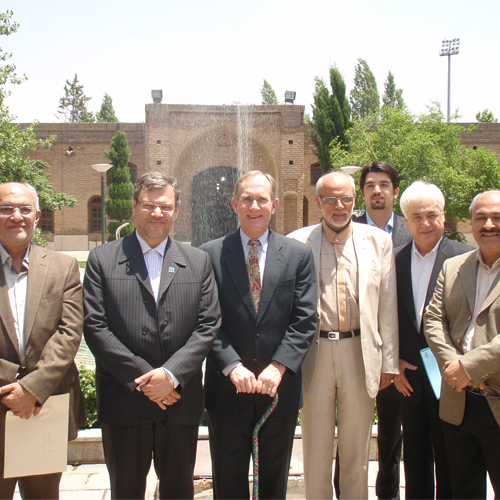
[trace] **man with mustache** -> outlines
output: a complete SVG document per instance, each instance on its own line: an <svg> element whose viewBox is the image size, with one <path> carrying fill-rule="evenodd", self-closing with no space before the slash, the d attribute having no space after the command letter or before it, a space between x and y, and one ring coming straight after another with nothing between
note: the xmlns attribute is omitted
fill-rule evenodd
<svg viewBox="0 0 500 500"><path fill-rule="evenodd" d="M500 253L500 190L482 192L474 198L470 207L473 235L479 249L447 260L439 277L432 300L426 310L424 333L442 371L440 406L440 416L444 423L444 439L450 466L450 478L453 498L486 498L486 471L488 473L497 499L500 495L500 360Z"/></svg>
<svg viewBox="0 0 500 500"><path fill-rule="evenodd" d="M302 421L306 499L331 499L333 495L332 474L335 425L337 420L340 463L340 498L353 499L368 499L368 459L375 395L387 386L398 370L398 341L396 307L396 284L392 241L388 234L376 228L350 222L355 202L355 185L352 177L342 172L330 172L319 179L316 188L316 201L323 214L323 223L300 229L288 235L309 245L312 249L318 274L318 306L319 326L303 366L304 406L301 413Z"/></svg>

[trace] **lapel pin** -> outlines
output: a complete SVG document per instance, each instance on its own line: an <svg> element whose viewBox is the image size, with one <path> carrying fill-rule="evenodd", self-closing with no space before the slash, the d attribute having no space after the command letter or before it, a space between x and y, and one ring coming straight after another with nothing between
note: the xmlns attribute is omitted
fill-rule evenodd
<svg viewBox="0 0 500 500"><path fill-rule="evenodd" d="M169 267L168 272L171 273L175 273L175 268L173 267Z"/></svg>

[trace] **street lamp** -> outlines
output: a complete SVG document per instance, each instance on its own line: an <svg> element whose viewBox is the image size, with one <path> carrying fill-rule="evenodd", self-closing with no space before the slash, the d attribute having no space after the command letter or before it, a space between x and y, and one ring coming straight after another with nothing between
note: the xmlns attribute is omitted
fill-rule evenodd
<svg viewBox="0 0 500 500"><path fill-rule="evenodd" d="M91 167L101 174L101 218L102 240L102 244L106 243L105 242L106 227L105 226L105 197L104 180L104 176L107 171L114 165L110 164L95 164Z"/></svg>
<svg viewBox="0 0 500 500"><path fill-rule="evenodd" d="M350 175L352 175L358 171L362 169L362 167L356 166L345 166L340 168L340 170Z"/></svg>
<svg viewBox="0 0 500 500"><path fill-rule="evenodd" d="M452 40L443 40L442 45L441 52L438 54L441 56L448 56L448 82L447 105L447 121L449 121L450 111L450 99L451 77L451 55L459 55L460 38L456 38Z"/></svg>

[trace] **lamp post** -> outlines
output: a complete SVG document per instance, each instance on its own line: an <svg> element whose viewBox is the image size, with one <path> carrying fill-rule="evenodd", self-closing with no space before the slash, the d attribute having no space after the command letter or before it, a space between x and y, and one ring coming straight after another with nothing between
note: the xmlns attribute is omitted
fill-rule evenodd
<svg viewBox="0 0 500 500"><path fill-rule="evenodd" d="M106 243L105 242L106 227L105 226L105 197L104 180L104 176L107 171L114 165L110 164L95 164L91 167L101 174L101 218L102 240L102 244Z"/></svg>
<svg viewBox="0 0 500 500"><path fill-rule="evenodd" d="M345 166L340 168L340 170L350 175L352 175L358 171L362 169L362 167L356 166Z"/></svg>
<svg viewBox="0 0 500 500"><path fill-rule="evenodd" d="M448 56L448 80L447 103L447 121L449 121L450 111L450 100L451 78L451 55L459 55L460 38L456 38L452 40L443 40L442 45L441 52L438 54L441 56Z"/></svg>

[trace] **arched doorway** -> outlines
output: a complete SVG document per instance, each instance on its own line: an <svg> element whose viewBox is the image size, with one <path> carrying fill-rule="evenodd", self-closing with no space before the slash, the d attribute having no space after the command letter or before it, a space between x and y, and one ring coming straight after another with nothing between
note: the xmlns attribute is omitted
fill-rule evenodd
<svg viewBox="0 0 500 500"><path fill-rule="evenodd" d="M191 186L192 224L192 246L198 247L205 242L221 237L235 231L238 227L238 219L231 206L231 199L238 176L238 169L225 166L219 166L202 171L194 176Z"/></svg>

